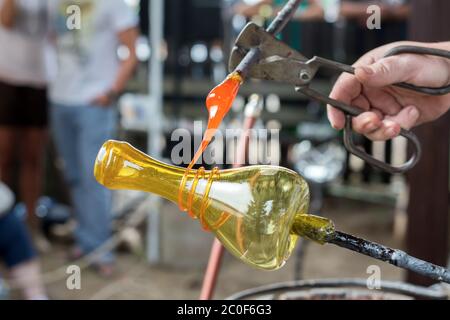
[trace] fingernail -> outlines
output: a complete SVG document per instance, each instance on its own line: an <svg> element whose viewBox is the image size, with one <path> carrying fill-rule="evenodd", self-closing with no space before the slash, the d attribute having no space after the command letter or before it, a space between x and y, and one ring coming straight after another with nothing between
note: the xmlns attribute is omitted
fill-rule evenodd
<svg viewBox="0 0 450 320"><path fill-rule="evenodd" d="M366 124L366 126L367 130L371 131L375 131L373 130L377 129L377 126L372 122L370 122Z"/></svg>
<svg viewBox="0 0 450 320"><path fill-rule="evenodd" d="M374 73L373 69L367 66L361 66L360 68L368 75L373 75Z"/></svg>
<svg viewBox="0 0 450 320"><path fill-rule="evenodd" d="M371 118L369 116L365 116L363 120L362 127L365 130L371 130L371 128L373 125L372 121L371 123Z"/></svg>
<svg viewBox="0 0 450 320"><path fill-rule="evenodd" d="M419 113L418 115L418 111L415 107L411 107L409 111L408 110L408 115L412 118L414 118L418 117Z"/></svg>
<svg viewBox="0 0 450 320"><path fill-rule="evenodd" d="M339 126L335 124L331 124L332 128L336 130L341 130L341 126L340 128Z"/></svg>
<svg viewBox="0 0 450 320"><path fill-rule="evenodd" d="M397 135L397 133L395 129L393 128L389 128L386 130L386 134L390 137L394 137L393 136Z"/></svg>

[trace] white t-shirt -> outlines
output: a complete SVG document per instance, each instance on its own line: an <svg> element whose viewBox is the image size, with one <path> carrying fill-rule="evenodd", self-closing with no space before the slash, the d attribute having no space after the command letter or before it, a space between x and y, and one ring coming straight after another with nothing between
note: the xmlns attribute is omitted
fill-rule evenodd
<svg viewBox="0 0 450 320"><path fill-rule="evenodd" d="M0 25L0 80L13 84L40 87L45 86L47 79L47 75L45 63L46 52L47 18L47 0L15 0L17 8L17 15L13 26L10 30L5 28ZM0 0L0 6L3 6L3 0Z"/></svg>
<svg viewBox="0 0 450 320"><path fill-rule="evenodd" d="M57 59L56 74L50 85L50 98L53 102L65 105L86 105L99 95L110 90L116 78L120 63L117 54L119 44L118 33L127 29L137 26L138 21L137 14L122 0L52 0L50 10L50 29L55 41L55 54ZM76 5L79 9L73 9L72 5ZM81 28L77 29L77 23ZM82 15L77 15L78 11Z"/></svg>

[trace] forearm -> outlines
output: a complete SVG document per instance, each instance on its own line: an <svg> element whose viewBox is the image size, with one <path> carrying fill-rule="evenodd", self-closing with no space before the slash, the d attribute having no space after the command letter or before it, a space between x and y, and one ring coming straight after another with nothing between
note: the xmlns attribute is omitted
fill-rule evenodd
<svg viewBox="0 0 450 320"><path fill-rule="evenodd" d="M125 88L127 83L132 77L138 62L136 54L135 46L138 35L138 30L134 28L123 32L119 36L120 42L128 48L129 54L126 60L124 60L121 64L112 88L111 89L114 93L120 94Z"/></svg>
<svg viewBox="0 0 450 320"><path fill-rule="evenodd" d="M345 18L350 19L358 19L362 17L366 17L367 15L367 7L372 4L371 2L359 3L344 1L341 4L340 11L340 15Z"/></svg>
<svg viewBox="0 0 450 320"><path fill-rule="evenodd" d="M12 28L14 24L15 16L16 18L17 10L15 0L4 0L2 5L0 8L0 23L3 27L8 28Z"/></svg>
<svg viewBox="0 0 450 320"><path fill-rule="evenodd" d="M295 21L296 20L305 21L319 21L323 20L324 14L324 12L322 6L317 4L313 3L306 9L302 11L298 14L294 16Z"/></svg>
<svg viewBox="0 0 450 320"><path fill-rule="evenodd" d="M407 20L410 15L411 10L410 5L399 5L389 10L389 16L391 19L398 20Z"/></svg>
<svg viewBox="0 0 450 320"><path fill-rule="evenodd" d="M119 94L124 91L125 88L127 83L131 78L137 65L137 60L134 55L134 57L129 58L121 64L120 68L118 72L112 88L110 89L115 93Z"/></svg>

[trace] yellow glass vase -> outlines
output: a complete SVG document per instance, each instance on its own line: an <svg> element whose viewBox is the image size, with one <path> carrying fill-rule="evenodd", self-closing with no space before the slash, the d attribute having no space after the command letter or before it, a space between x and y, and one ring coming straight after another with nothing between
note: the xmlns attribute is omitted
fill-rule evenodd
<svg viewBox="0 0 450 320"><path fill-rule="evenodd" d="M124 189L146 191L160 196L178 204L179 186L184 186L181 191L183 206L188 208L195 218L199 219L204 228L214 232L216 236L233 255L252 266L268 270L273 270L282 267L294 249L299 234L303 235L299 222L299 217L308 218L309 190L306 182L295 172L284 168L272 166L255 166L219 171L191 170L183 180L185 169L163 163L152 158L124 142L108 141L102 147L96 160L94 174L99 183L110 189ZM298 226L293 226L296 221Z"/></svg>

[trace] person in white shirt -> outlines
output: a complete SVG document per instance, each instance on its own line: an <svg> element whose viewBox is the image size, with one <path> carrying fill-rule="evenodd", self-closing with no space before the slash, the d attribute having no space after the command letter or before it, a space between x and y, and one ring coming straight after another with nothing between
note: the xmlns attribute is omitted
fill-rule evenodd
<svg viewBox="0 0 450 320"><path fill-rule="evenodd" d="M105 140L112 138L116 123L115 99L123 91L136 66L135 44L138 34L138 15L122 0L55 0L50 2L50 24L51 36L54 40L57 62L56 75L50 86L52 132L59 152L65 164L65 176L70 188L77 221L77 227L75 235L77 244L72 253L74 258L90 253L100 247L108 240L111 234L111 193L97 183L93 175L93 167L97 152ZM108 275L113 271L113 254L107 252L98 259L96 265L101 273ZM118 60L117 51L120 44L128 48L128 58L123 61ZM79 17L80 28L71 28L67 18L76 19L77 12L81 13ZM77 10L71 11L69 7L74 5Z"/></svg>

